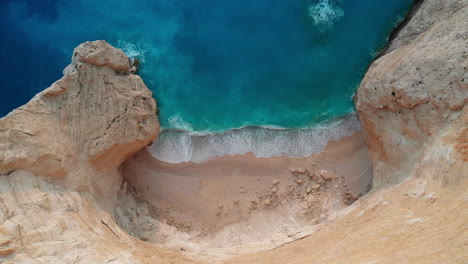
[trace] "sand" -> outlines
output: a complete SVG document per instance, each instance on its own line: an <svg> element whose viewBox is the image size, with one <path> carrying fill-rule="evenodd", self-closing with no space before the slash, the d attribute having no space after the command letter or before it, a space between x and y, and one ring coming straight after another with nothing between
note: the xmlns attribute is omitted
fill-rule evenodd
<svg viewBox="0 0 468 264"><path fill-rule="evenodd" d="M425 264L430 263L455 263L466 264L468 259L467 204L468 179L455 186L444 186L435 180L412 178L402 184L375 192L366 199L361 199L348 208L338 220L322 227L312 236L307 237L302 240L285 245L274 250L245 255L228 260L224 264L247 263L252 264L299 264L322 263L326 264L399 263Z"/></svg>
<svg viewBox="0 0 468 264"><path fill-rule="evenodd" d="M133 197L132 203L147 203L147 212L130 213L130 199L121 199L122 212L120 221L124 227L143 239L156 244L185 251L191 256L200 257L207 256L211 259L224 259L234 256L273 248L311 234L322 224L332 221L336 218L337 214L370 188L372 172L366 146L361 133L357 133L352 136L336 142L329 142L323 153L300 159L282 157L268 158L256 158L251 154L222 157L202 163L192 163L170 164L157 160L146 150L140 152L123 165L123 173L128 184L124 193ZM136 217L126 219L125 212Z"/></svg>

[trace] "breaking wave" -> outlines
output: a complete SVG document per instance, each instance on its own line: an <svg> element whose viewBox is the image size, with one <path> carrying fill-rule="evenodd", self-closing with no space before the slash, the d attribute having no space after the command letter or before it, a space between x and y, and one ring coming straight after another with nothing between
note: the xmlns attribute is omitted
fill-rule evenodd
<svg viewBox="0 0 468 264"><path fill-rule="evenodd" d="M170 163L194 162L199 163L222 156L242 155L251 152L257 157L263 158L285 156L293 158L299 158L306 157L321 152L329 141L335 141L350 136L356 132L360 131L361 127L356 114L352 114L342 118L336 119L318 125L311 128L299 129L292 129L257 127L245 127L226 131L222 133L205 134L201 135L179 130L164 130L157 141L147 148L153 156L159 160Z"/></svg>
<svg viewBox="0 0 468 264"><path fill-rule="evenodd" d="M147 60L146 55L150 50L151 52L152 48L151 44L143 41L140 41L136 43L134 43L122 40L118 40L117 43L116 47L120 49L130 58L138 58L140 61L140 63L145 63Z"/></svg>

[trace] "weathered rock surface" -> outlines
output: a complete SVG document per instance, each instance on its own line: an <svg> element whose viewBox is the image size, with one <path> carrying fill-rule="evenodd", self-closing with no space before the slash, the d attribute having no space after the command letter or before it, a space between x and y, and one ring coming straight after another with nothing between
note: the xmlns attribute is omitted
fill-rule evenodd
<svg viewBox="0 0 468 264"><path fill-rule="evenodd" d="M468 101L468 75L467 71L468 61L468 3L463 0L449 0L445 1L425 0L419 7L407 24L398 32L390 43L386 53L372 64L357 92L356 105L373 161L374 171L374 187L379 188L400 182L410 175L425 146L434 140L441 131L458 117Z"/></svg>
<svg viewBox="0 0 468 264"><path fill-rule="evenodd" d="M113 217L101 208L90 195L85 193L63 188L25 170L16 170L8 175L0 175L0 263L10 264L23 263L49 263L53 264L74 263L118 263L133 264L137 263L180 264L195 263L186 259L176 252L151 245L129 235L114 222Z"/></svg>
<svg viewBox="0 0 468 264"><path fill-rule="evenodd" d="M427 179L434 179L449 187L461 185L468 180L468 107L464 107L460 117L449 126L444 129L423 151L421 156L414 169L412 176Z"/></svg>
<svg viewBox="0 0 468 264"><path fill-rule="evenodd" d="M346 215L331 223L321 227L313 234L303 239L278 248L273 250L242 256L228 260L225 264L245 263L254 264L308 264L312 263L335 264L392 263L419 264L433 263L464 264L468 258L468 250L466 228L466 194L468 185L466 180L460 185L449 188L445 187L433 180L413 179L388 189L381 189L365 199L360 199L345 211Z"/></svg>
<svg viewBox="0 0 468 264"><path fill-rule="evenodd" d="M138 75L129 74L129 61L123 52L112 47L104 41L82 43L75 51L72 62L64 72L65 76L37 95L27 104L15 110L0 120L0 263L187 263L186 259L175 253L157 248L130 236L116 224L111 214L122 179L119 166L129 156L146 145L158 136L159 125L156 116L156 104L151 93Z"/></svg>
<svg viewBox="0 0 468 264"><path fill-rule="evenodd" d="M37 95L28 103L15 110L0 120L0 174L8 174L17 169L29 170L34 174L55 179L61 178L65 187L87 192L113 199L121 181L117 172L118 166L130 155L145 146L158 136L159 126L156 116L156 104L151 93L138 75L128 74L130 67L128 59L122 51L114 48L104 41L96 41L83 43L75 49L71 64L64 71L65 76Z"/></svg>

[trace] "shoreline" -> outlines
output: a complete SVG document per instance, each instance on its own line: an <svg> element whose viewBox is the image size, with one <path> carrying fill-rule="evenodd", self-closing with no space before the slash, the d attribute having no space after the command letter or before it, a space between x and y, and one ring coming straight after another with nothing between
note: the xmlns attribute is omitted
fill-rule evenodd
<svg viewBox="0 0 468 264"><path fill-rule="evenodd" d="M221 130L211 131L207 130L195 131L191 129L179 128L174 128L161 127L161 132L166 131L183 132L189 135L194 136L207 136L224 134L230 131L237 131L245 129L255 129L278 130L288 130L295 131L306 130L323 127L326 127L332 124L340 123L346 119L353 118L357 118L357 114L354 109L348 113L341 116L335 116L319 122L305 126L295 127L287 127L276 125L246 125L238 127L229 128Z"/></svg>
<svg viewBox="0 0 468 264"><path fill-rule="evenodd" d="M251 126L227 130L221 133L205 134L193 134L187 131L175 130L164 130L160 133L159 138L147 149L155 158L164 162L176 164L192 161L196 163L200 163L226 156L244 155L250 153L259 158L283 157L296 158L304 158L320 152L324 150L328 142L340 140L350 136L357 132L361 131L361 127L358 118L356 114L351 114L344 117L332 119L328 121L309 128L297 129L290 128L278 129Z"/></svg>

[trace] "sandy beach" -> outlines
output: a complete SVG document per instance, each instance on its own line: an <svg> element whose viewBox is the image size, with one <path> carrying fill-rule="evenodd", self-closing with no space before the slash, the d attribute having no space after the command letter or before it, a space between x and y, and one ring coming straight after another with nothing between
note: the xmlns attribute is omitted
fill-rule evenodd
<svg viewBox="0 0 468 264"><path fill-rule="evenodd" d="M310 234L321 224L334 220L339 212L369 189L372 177L371 165L362 133L358 132L352 136L336 142L329 142L323 152L306 158L294 159L285 157L263 158L256 158L251 154L232 156L226 156L200 163L191 162L175 164L166 163L155 159L147 150L142 150L124 164L123 173L125 179L133 189L127 192L134 195L136 200L148 203L148 214L159 227L143 235L146 239L164 246L187 248L193 254L225 256L257 251L275 247ZM134 219L128 225L138 225L141 220Z"/></svg>

